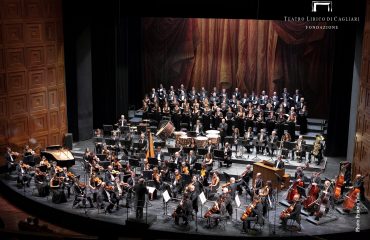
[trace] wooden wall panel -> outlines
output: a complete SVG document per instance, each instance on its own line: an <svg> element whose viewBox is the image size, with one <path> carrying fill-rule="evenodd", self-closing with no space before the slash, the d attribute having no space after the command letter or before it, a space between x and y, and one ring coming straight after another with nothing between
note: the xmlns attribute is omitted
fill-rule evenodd
<svg viewBox="0 0 370 240"><path fill-rule="evenodd" d="M353 176L352 177L359 173L361 174L365 174L370 172L370 0L367 0L366 17L364 32L363 42L362 59L360 82L359 100L358 105L356 127L356 138L352 172ZM366 196L370 201L370 182L368 177L365 181L365 192Z"/></svg>
<svg viewBox="0 0 370 240"><path fill-rule="evenodd" d="M0 0L0 148L8 143L19 144L27 144L32 137L43 147L52 144L62 144L63 137L67 130L66 104L64 72L64 50L62 22L62 7L61 0Z"/></svg>

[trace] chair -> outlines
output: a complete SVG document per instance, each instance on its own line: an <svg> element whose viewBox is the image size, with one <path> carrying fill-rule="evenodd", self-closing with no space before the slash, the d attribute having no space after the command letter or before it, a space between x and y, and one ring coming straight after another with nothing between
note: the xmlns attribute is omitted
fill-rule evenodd
<svg viewBox="0 0 370 240"><path fill-rule="evenodd" d="M296 231L300 231L302 227L301 226L301 218L299 215L298 220L294 219L288 219L287 226L287 230L292 231L290 232Z"/></svg>
<svg viewBox="0 0 370 240"><path fill-rule="evenodd" d="M253 229L261 233L265 224L265 220L264 217L262 222L259 221L258 216L257 216L255 221L251 221L253 222L253 226L252 224L251 229Z"/></svg>

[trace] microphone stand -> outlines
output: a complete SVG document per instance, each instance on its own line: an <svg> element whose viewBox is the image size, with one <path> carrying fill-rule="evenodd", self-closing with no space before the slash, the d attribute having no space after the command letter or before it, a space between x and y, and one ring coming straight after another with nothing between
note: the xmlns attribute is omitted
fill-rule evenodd
<svg viewBox="0 0 370 240"><path fill-rule="evenodd" d="M281 185L281 178L278 174L274 173L277 178L278 185L276 189L275 207L274 220L274 225L273 232L272 232L274 236L276 233L276 223L277 211L277 207L278 199L279 189Z"/></svg>

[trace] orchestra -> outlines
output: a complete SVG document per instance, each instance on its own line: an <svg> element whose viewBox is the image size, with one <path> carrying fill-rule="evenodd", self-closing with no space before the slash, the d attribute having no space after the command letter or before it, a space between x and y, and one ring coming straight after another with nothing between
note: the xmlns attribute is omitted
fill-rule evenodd
<svg viewBox="0 0 370 240"><path fill-rule="evenodd" d="M298 89L291 98L286 87L280 97L276 91L270 98L264 90L257 96L254 92L242 94L237 87L230 97L225 87L219 93L215 87L210 96L204 88L199 93L193 88L188 94L183 84L178 91L172 87L168 92L162 85L157 89L153 88L150 94L143 99L143 119L154 119L159 123L163 116L169 117L176 131L186 128L187 133L194 132L194 136L187 141L175 134L175 145L171 153L169 146L156 146L153 157L141 157L151 147L150 138L143 132L125 132L124 128L131 128L129 121L122 114L116 125L120 130L119 135L114 134L114 140L134 136L136 145L132 144L129 149L138 148L126 159L118 158L121 145L112 150L108 145L102 144L100 150L103 156L86 148L82 157L87 169L83 181L68 168L59 166L43 155L35 169L17 158L22 155L8 147L5 155L9 171L16 165L17 181L21 187L30 187L33 176L39 197L47 196L51 191L53 203L64 203L73 194L73 208L82 203L82 207L104 209L105 213L112 213L114 209L119 212L120 201L126 198L126 206L130 208L133 195L136 202L136 215L138 219L143 219L143 208L146 203L145 194L151 202L157 200L167 190L172 200L179 201L172 213L175 225L179 225L180 218L186 226L204 205L199 205L200 194L204 193L207 200L212 203L202 217L215 220L216 226L223 215L232 215L236 196L243 196L246 206L239 219L243 222L243 230L247 232L250 228L250 222L255 221L263 224L268 211L274 207L276 190L272 184L272 179L264 179L261 172L257 172L253 178L253 165L246 164L244 172L222 178L219 168L232 166L235 151L246 148L248 153L255 152L271 156L273 168L285 170L288 156L291 150L292 159L298 158L300 162L306 153L304 136L300 135L295 142L295 125L298 121L302 128L307 117L306 103ZM326 180L322 186L321 172L313 172L308 183L304 173L305 167L297 167L290 186L284 193L285 200L290 204L280 215L281 223L285 228L289 219L295 219L300 224L301 207L318 221L327 214L338 200L343 199L343 210L352 211L358 197L364 202L364 183L366 175L357 175L348 191L344 187L344 171L340 171L334 182ZM308 158L310 164L312 155L321 164L324 146L322 137L317 137ZM27 145L24 148L23 156L35 156L36 152ZM208 131L217 131L220 138L212 138ZM97 129L95 137L103 136L102 131ZM287 149L286 143L294 143L294 148ZM136 166L131 164L131 159L140 163ZM153 192L148 192L148 187L155 187ZM227 179L226 183L222 184L220 179ZM215 152L220 152L222 156L217 156ZM301 133L308 131L303 127ZM214 161L219 162L218 169ZM249 144L253 141L255 145Z"/></svg>

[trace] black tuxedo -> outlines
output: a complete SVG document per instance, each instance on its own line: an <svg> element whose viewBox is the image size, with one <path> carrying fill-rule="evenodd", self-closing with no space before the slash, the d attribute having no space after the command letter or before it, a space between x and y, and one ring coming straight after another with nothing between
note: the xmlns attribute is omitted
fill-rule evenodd
<svg viewBox="0 0 370 240"><path fill-rule="evenodd" d="M139 150L144 150L145 152L147 145L147 140L145 139L139 139L138 146Z"/></svg>
<svg viewBox="0 0 370 240"><path fill-rule="evenodd" d="M270 135L269 138L268 142L271 146L268 147L268 151L270 155L272 155L275 148L276 150L277 148L276 144L278 140L278 136L275 135L272 139L272 135Z"/></svg>
<svg viewBox="0 0 370 240"><path fill-rule="evenodd" d="M275 160L274 167L281 169L283 169L285 165L283 161Z"/></svg>
<svg viewBox="0 0 370 240"><path fill-rule="evenodd" d="M109 185L113 185L113 177L112 173L107 170L106 171L104 175L104 182L105 182Z"/></svg>

